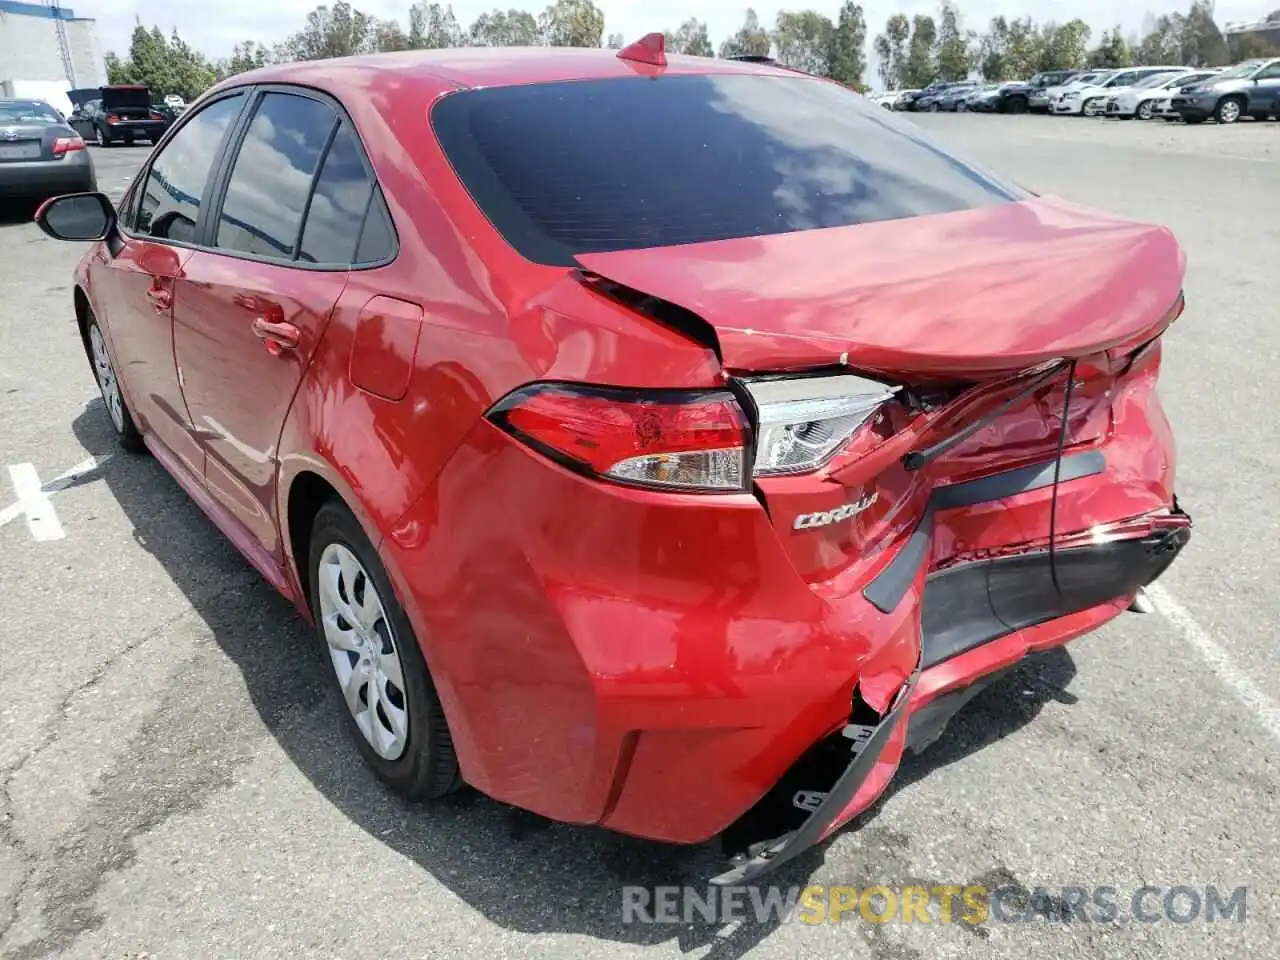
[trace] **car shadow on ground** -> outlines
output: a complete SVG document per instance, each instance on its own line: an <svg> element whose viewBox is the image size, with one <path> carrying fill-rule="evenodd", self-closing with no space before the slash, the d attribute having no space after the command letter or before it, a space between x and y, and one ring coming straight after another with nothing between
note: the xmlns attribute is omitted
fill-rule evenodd
<svg viewBox="0 0 1280 960"><path fill-rule="evenodd" d="M0 228L19 226L32 223L35 213L39 207L39 201L0 199Z"/></svg>
<svg viewBox="0 0 1280 960"><path fill-rule="evenodd" d="M729 927L698 921L671 925L622 922L622 887L687 884L705 892L708 878L726 867L714 846L674 847L616 835L600 829L554 823L466 790L432 805L411 805L390 796L363 765L348 735L332 673L318 655L318 641L296 613L237 553L153 458L119 453L103 403L95 397L73 423L74 434L90 454L115 453L88 482L104 481L132 525L135 543L159 562L205 624L222 653L233 663L263 724L296 766L325 798L370 835L418 865L460 899L500 927L519 933L572 933L636 946L675 941L682 953L700 949L709 960L736 960L770 936L778 921ZM876 852L890 833L873 825L886 799L937 769L957 761L1025 726L1048 701L1073 702L1066 690L1076 671L1069 655L1061 649L1026 662L976 698L929 751L907 759L885 797L846 830L862 830L859 871L869 879L882 875ZM827 857L824 844L768 876L770 885L802 888ZM161 823L173 811L155 810L148 822ZM843 878L851 864L829 864ZM193 722L216 726L218 721L198 715ZM870 940L880 932L871 925L861 925ZM146 771L125 771L124 776L146 777Z"/></svg>

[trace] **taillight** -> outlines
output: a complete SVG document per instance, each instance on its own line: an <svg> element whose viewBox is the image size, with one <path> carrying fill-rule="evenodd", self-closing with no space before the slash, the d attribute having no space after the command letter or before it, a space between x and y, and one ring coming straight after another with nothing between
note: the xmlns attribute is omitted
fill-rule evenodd
<svg viewBox="0 0 1280 960"><path fill-rule="evenodd" d="M109 124L114 124L119 122L119 116L112 114L108 114L105 121Z"/></svg>
<svg viewBox="0 0 1280 960"><path fill-rule="evenodd" d="M85 143L83 139L77 135L73 137L60 137L55 140L53 145L52 152L54 157L60 157L69 152L81 150L85 149Z"/></svg>
<svg viewBox="0 0 1280 960"><path fill-rule="evenodd" d="M854 375L837 375L749 381L746 385L757 409L758 432L753 473L758 476L804 473L819 468L839 452L855 434L900 388Z"/></svg>
<svg viewBox="0 0 1280 960"><path fill-rule="evenodd" d="M153 110L150 114L150 119L154 121L162 121L165 117L160 113Z"/></svg>
<svg viewBox="0 0 1280 960"><path fill-rule="evenodd" d="M518 390L503 400L489 414L493 422L534 449L569 468L625 484L694 492L743 492L749 489L750 426L735 396L729 391L624 390L559 384L538 384Z"/></svg>

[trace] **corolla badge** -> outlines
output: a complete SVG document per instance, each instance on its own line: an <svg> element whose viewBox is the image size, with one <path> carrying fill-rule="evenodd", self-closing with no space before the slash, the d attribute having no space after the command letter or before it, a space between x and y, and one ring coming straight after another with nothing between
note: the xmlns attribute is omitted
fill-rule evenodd
<svg viewBox="0 0 1280 960"><path fill-rule="evenodd" d="M828 511L822 511L797 515L793 525L793 530L803 530L823 527L856 516L870 507L878 500L878 492L873 492L852 503L846 504Z"/></svg>

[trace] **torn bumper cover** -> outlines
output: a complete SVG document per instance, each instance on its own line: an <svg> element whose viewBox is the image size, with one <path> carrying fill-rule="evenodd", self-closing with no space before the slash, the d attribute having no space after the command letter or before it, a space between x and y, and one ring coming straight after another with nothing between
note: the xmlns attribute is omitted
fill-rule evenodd
<svg viewBox="0 0 1280 960"><path fill-rule="evenodd" d="M920 676L921 666L917 665L916 669L899 690L884 716L873 726L849 724L841 733L852 743L853 759L838 780L824 796L819 795L819 802L801 826L773 840L755 844L744 854L735 858L733 868L711 879L714 885L729 885L747 882L785 863L821 841L855 796L874 768L877 761L905 716L912 692Z"/></svg>
<svg viewBox="0 0 1280 960"><path fill-rule="evenodd" d="M1190 538L1191 519L1174 501L1171 511L1143 519L1147 531L1133 536L1100 537L1097 543L1057 550L1053 562L1046 550L965 563L933 573L927 579L922 604L920 657L914 672L895 696L889 709L872 725L850 722L839 736L853 741L853 758L828 792L796 791L790 773L759 804L787 804L812 811L799 826L774 839L751 844L745 852L731 859L732 867L710 881L718 886L746 883L802 854L859 811L850 809L856 796L870 777L902 724L909 724L900 748L917 750L937 739L955 713L1012 665L996 665L937 696L925 695L920 703L912 702L923 675L926 687L937 690L935 667L946 672L952 660L1017 632L1120 600L1163 575ZM928 551L913 552L909 547L902 552L911 558L911 576L918 573ZM932 517L927 515L920 526L926 537L931 530ZM833 737L813 749L829 748ZM854 721L860 707L855 696Z"/></svg>

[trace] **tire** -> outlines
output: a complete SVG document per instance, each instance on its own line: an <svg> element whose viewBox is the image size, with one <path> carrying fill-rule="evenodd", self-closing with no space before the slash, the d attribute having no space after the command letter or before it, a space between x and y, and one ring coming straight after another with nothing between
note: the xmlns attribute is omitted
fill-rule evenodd
<svg viewBox="0 0 1280 960"><path fill-rule="evenodd" d="M101 126L95 126L96 136L96 142L99 147L106 148L113 146L115 142L104 131Z"/></svg>
<svg viewBox="0 0 1280 960"><path fill-rule="evenodd" d="M1027 100L1022 97L1014 97L1008 103L1004 112L1012 114L1024 114L1028 112L1029 105Z"/></svg>
<svg viewBox="0 0 1280 960"><path fill-rule="evenodd" d="M448 725L412 627L398 601L380 559L349 508L334 498L319 509L312 527L308 572L312 613L316 624L318 652L336 684L331 688L364 760L393 792L410 801L437 799L460 788L462 781ZM377 690L378 702L370 709L370 697ZM370 607L369 585L375 590Z"/></svg>
<svg viewBox="0 0 1280 960"><path fill-rule="evenodd" d="M1148 121L1152 119L1153 115L1153 110L1154 104L1149 100L1140 103L1137 108L1134 117L1139 120Z"/></svg>
<svg viewBox="0 0 1280 960"><path fill-rule="evenodd" d="M1219 102L1214 111L1214 119L1221 124L1229 124L1237 122L1244 113L1244 104L1238 97L1225 97Z"/></svg>
<svg viewBox="0 0 1280 960"><path fill-rule="evenodd" d="M127 452L142 453L146 452L145 442L132 417L124 397L105 338L94 316L90 314L85 330L86 348L93 373L119 443Z"/></svg>

